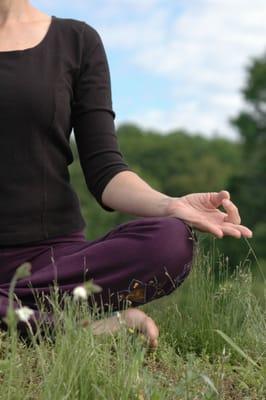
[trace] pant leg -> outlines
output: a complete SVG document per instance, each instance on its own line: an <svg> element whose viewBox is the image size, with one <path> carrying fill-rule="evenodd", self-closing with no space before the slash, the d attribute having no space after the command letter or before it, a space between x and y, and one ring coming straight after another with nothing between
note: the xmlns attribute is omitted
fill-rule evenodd
<svg viewBox="0 0 266 400"><path fill-rule="evenodd" d="M175 217L149 217L145 218L138 218L119 225L98 239L91 241L80 238L80 240L57 241L53 240L47 241L42 245L35 246L30 257L25 251L24 260L32 263L32 273L30 277L19 281L16 286L15 293L23 305L27 305L34 309L35 305L31 287L39 293L49 294L52 283L56 281L62 294L66 292L71 293L74 288L80 285L86 280L93 279L95 283L102 287L102 292L94 295L89 300L89 305L93 307L96 303L107 311L112 307L113 311L122 309L127 301L135 307L171 293L184 281L191 268L195 246L191 230L184 222ZM9 287L9 282L0 282L0 291L7 292ZM35 309L35 316L38 320L38 311ZM3 306L0 312L4 313Z"/></svg>

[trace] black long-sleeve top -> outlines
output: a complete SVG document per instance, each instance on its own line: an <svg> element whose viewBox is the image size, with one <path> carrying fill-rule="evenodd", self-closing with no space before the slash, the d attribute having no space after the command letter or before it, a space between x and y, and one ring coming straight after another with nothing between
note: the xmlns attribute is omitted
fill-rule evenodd
<svg viewBox="0 0 266 400"><path fill-rule="evenodd" d="M101 37L95 28L83 21L52 16L49 28L41 42L34 47L22 50L0 51L0 235L0 246L4 246L30 243L67 234L84 228L86 224L81 214L79 199L70 182L68 167L73 161L73 156L70 146L70 135L73 128L78 150L80 162L88 189L104 210L111 212L115 211L103 203L101 198L103 190L112 177L124 170L132 170L124 160L118 145L114 123L115 115L112 106L110 73L106 54Z"/></svg>

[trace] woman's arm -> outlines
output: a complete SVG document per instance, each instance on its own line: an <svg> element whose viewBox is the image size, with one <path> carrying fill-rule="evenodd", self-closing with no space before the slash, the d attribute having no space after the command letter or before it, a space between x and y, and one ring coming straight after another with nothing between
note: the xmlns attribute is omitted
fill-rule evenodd
<svg viewBox="0 0 266 400"><path fill-rule="evenodd" d="M178 198L168 196L154 189L143 180L135 173L129 171L123 171L116 174L107 184L102 193L102 202L115 210L144 217L153 216L173 216L183 220L192 227L204 232L208 232L220 238L226 235L238 238L242 236L248 237L252 237L252 231L240 224L241 220L238 210L234 203L230 199L230 195L228 191L223 190L219 192L195 193ZM218 206L223 206L226 212L219 210Z"/></svg>
<svg viewBox="0 0 266 400"><path fill-rule="evenodd" d="M116 174L108 183L104 189L102 195L102 202L109 207L121 212L143 217L156 216L167 216L168 214L169 203L172 198L154 189L146 182L135 173L130 171L123 171Z"/></svg>

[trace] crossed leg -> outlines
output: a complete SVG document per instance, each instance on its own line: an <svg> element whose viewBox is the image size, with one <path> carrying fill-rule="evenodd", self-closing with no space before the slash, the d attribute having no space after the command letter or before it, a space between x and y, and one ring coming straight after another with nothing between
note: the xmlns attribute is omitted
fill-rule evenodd
<svg viewBox="0 0 266 400"><path fill-rule="evenodd" d="M35 307L34 299L31 288L38 292L49 294L51 283L56 281L62 293L66 292L71 293L74 288L82 284L86 280L92 279L97 284L102 287L102 292L93 296L93 304L89 302L91 306L97 304L107 310L112 306L113 311L121 311L120 317L128 326L135 327L145 334L150 341L151 346L157 346L158 328L152 319L136 307L173 292L184 280L190 272L193 259L195 240L192 236L192 230L181 220L174 217L149 217L132 220L119 225L103 236L90 242L83 237L71 241L71 235L65 240L50 240L34 246L21 248L18 253L3 250L0 254L0 264L2 271L0 282L0 296L2 301L9 289L11 273L23 262L28 261L32 264L32 273L30 277L21 280L16 284L15 293L22 303L34 309L35 318L38 319L38 311ZM95 334L100 334L106 332L113 332L121 327L117 316L113 316L104 320L96 321L92 327ZM0 319L5 313L5 300L0 303ZM132 308L123 311L125 302L130 302Z"/></svg>

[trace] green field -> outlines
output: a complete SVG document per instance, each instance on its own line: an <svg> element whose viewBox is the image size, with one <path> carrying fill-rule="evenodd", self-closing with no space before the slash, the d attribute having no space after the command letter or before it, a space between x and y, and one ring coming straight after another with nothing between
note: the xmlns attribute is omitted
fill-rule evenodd
<svg viewBox="0 0 266 400"><path fill-rule="evenodd" d="M64 310L60 309L55 295L52 299L55 313L63 322L57 329L54 339L48 335L38 342L34 335L30 345L18 340L16 332L11 326L10 332L2 332L0 338L0 399L41 399L45 400L82 399L99 399L114 400L135 399L139 400L186 399L266 399L266 306L265 279L263 275L263 266L258 262L252 265L247 258L237 267L233 273L229 273L228 260L214 250L205 254L199 253L188 278L174 293L140 307L156 321L160 330L159 345L156 351L149 351L145 341L142 336L123 327L116 334L93 336L89 326L83 326L84 319L88 320L88 314L84 303L76 303L69 295ZM89 320L100 318L100 312L96 308Z"/></svg>

